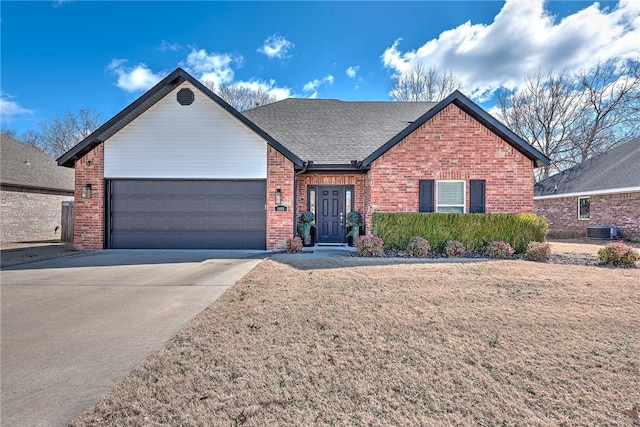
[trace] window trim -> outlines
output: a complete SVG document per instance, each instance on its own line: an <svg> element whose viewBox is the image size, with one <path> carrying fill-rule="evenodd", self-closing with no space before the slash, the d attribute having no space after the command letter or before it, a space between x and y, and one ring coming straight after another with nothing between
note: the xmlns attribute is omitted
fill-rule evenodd
<svg viewBox="0 0 640 427"><path fill-rule="evenodd" d="M467 185L466 180L435 180L434 203L434 212L444 213L439 211L439 207L458 207L462 206L463 210L462 213L467 213ZM440 205L438 198L438 191L440 183L463 183L463 201L462 205L457 205L459 204L453 205L448 204L446 205Z"/></svg>
<svg viewBox="0 0 640 427"><path fill-rule="evenodd" d="M591 197L589 196L580 196L578 197L577 198L577 216L578 220L582 221L586 221L591 219L590 216L590 201ZM580 211L580 201L584 199L590 200L589 201L589 212L587 217L582 217Z"/></svg>

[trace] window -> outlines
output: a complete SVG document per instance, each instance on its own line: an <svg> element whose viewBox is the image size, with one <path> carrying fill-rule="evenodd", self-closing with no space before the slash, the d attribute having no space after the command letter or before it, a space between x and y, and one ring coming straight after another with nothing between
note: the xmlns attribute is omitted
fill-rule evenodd
<svg viewBox="0 0 640 427"><path fill-rule="evenodd" d="M581 220L586 220L590 219L590 197L579 197L578 200L578 219Z"/></svg>
<svg viewBox="0 0 640 427"><path fill-rule="evenodd" d="M419 212L434 212L434 180L430 179L426 180L419 180Z"/></svg>
<svg viewBox="0 0 640 427"><path fill-rule="evenodd" d="M436 186L437 191L436 204L436 211L443 213L465 213L465 181L437 181Z"/></svg>
<svg viewBox="0 0 640 427"><path fill-rule="evenodd" d="M486 207L485 199L486 187L486 181L482 180L472 179L470 182L470 204L469 213L485 213Z"/></svg>
<svg viewBox="0 0 640 427"><path fill-rule="evenodd" d="M309 211L316 215L316 193L315 189L310 189L309 192L308 201Z"/></svg>
<svg viewBox="0 0 640 427"><path fill-rule="evenodd" d="M352 211L352 190L346 190L345 193L345 212L348 213Z"/></svg>

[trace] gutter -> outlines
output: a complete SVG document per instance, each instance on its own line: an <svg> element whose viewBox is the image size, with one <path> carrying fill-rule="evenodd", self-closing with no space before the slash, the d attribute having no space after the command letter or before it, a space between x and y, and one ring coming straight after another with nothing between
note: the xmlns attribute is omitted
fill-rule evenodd
<svg viewBox="0 0 640 427"><path fill-rule="evenodd" d="M297 189L298 177L307 171L309 164L313 165L313 161L309 161L307 162L303 162L303 168L299 171L294 173L294 189L293 196L294 194L293 207L293 213L294 217L293 228L293 236L295 236L297 230L296 226L297 212Z"/></svg>
<svg viewBox="0 0 640 427"><path fill-rule="evenodd" d="M603 195L614 194L627 193L640 191L640 185L635 187L625 187L613 189L593 190L579 192L563 193L547 195L537 196L532 197L535 200L540 200L560 198L564 198L580 196Z"/></svg>

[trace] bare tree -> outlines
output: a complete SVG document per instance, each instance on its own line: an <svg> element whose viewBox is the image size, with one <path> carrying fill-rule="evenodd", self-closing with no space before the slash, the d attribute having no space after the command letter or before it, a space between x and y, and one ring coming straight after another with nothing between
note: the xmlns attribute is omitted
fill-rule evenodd
<svg viewBox="0 0 640 427"><path fill-rule="evenodd" d="M500 119L510 128L546 155L552 160L550 167L542 168L537 175L537 179L543 179L554 173L581 162L637 135L640 130L640 77L638 61L630 61L621 66L611 62L602 63L586 71L573 75L566 72L539 72L526 78L524 87L512 92L503 92L498 98Z"/></svg>
<svg viewBox="0 0 640 427"><path fill-rule="evenodd" d="M39 122L39 138L38 143L43 151L55 157L62 155L83 139L93 132L101 123L100 114L94 110L89 108L84 108L75 113L67 112L61 115L58 115L49 120L44 120Z"/></svg>
<svg viewBox="0 0 640 427"><path fill-rule="evenodd" d="M2 137L6 137L18 140L17 133L15 129L13 129L2 127L4 128L0 129L0 135L2 135Z"/></svg>
<svg viewBox="0 0 640 427"><path fill-rule="evenodd" d="M624 142L640 134L640 61L630 61L620 66L610 61L597 64L593 69L587 72L581 72L578 77L579 90L583 93L584 108L575 128L569 139L572 149L571 161L579 163L610 148L619 143Z"/></svg>
<svg viewBox="0 0 640 427"><path fill-rule="evenodd" d="M35 147L36 148L41 149L40 136L38 132L34 130L28 130L22 134L18 135L16 129L1 128L0 133L3 137L6 136L24 144Z"/></svg>
<svg viewBox="0 0 640 427"><path fill-rule="evenodd" d="M394 76L392 79L392 87L389 93L390 99L397 101L441 101L454 91L461 88L462 84L460 80L450 71L445 70L441 71L435 67L425 68L421 63L417 63L408 72Z"/></svg>
<svg viewBox="0 0 640 427"><path fill-rule="evenodd" d="M552 166L542 168L539 178L543 179L549 176L550 171L559 169L570 155L570 147L566 142L581 113L581 94L574 90L574 79L566 73L556 73L549 71L547 75L539 71L534 75L528 76L525 82L525 86L519 90L510 93L502 92L498 99L501 119L508 127L535 147L552 160Z"/></svg>
<svg viewBox="0 0 640 427"><path fill-rule="evenodd" d="M242 111L275 102L277 98L266 90L261 88L256 89L240 84L222 84L216 85L212 82L208 81L203 84L210 89L238 111Z"/></svg>

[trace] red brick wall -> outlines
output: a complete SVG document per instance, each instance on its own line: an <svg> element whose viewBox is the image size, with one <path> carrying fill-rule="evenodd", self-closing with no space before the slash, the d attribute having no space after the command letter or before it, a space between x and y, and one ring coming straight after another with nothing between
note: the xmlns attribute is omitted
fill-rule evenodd
<svg viewBox="0 0 640 427"><path fill-rule="evenodd" d="M469 179L486 179L486 213L501 213L533 212L533 165L531 161L455 105L451 104L372 163L368 176L371 195L366 212L367 230L371 230L370 218L373 212L417 212L419 208L419 179L452 180L466 180L466 209L469 210Z"/></svg>
<svg viewBox="0 0 640 427"><path fill-rule="evenodd" d="M75 165L74 242L75 249L104 249L104 158L103 145L101 144L78 160ZM92 186L91 198L82 198L83 186L89 182Z"/></svg>
<svg viewBox="0 0 640 427"><path fill-rule="evenodd" d="M293 163L275 149L268 145L267 152L267 240L267 250L271 250L279 248L285 244L285 240L293 236L293 231L294 175L294 167ZM289 207L286 212L275 212L275 194L278 187L281 191L281 204Z"/></svg>
<svg viewBox="0 0 640 427"><path fill-rule="evenodd" d="M308 209L307 194L307 186L312 185L350 185L354 186L354 210L364 213L365 209L364 198L366 174L362 173L335 173L313 172L308 172L298 177L298 212L306 211Z"/></svg>
<svg viewBox="0 0 640 427"><path fill-rule="evenodd" d="M549 225L549 237L559 238L586 237L586 227L597 225L611 225L617 227L620 236L624 238L632 238L640 241L640 192L625 193L604 195L590 195L590 220L578 220L578 197L571 197L535 200L535 212L547 218Z"/></svg>

